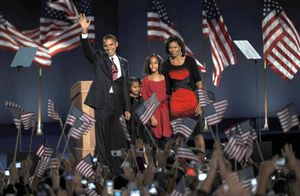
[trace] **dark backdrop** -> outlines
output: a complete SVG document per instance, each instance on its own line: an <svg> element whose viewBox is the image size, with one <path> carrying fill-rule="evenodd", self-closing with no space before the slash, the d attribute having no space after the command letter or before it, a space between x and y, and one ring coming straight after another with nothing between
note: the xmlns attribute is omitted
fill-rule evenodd
<svg viewBox="0 0 300 196"><path fill-rule="evenodd" d="M211 80L212 70L212 64L209 41L201 36L202 1L194 0L165 0L164 2L169 15L188 45L200 61L206 63L208 67L206 79L207 88L215 92L217 100L224 99L229 99L229 107L225 117L230 118L257 117L258 111L263 115L263 63L261 59L255 66L253 61L246 60L242 53L237 51L238 64L226 68L222 76L220 86L216 88L212 84ZM130 61L130 76L143 77L143 66L145 57L153 52L158 53L165 57L163 43L156 41L147 41L146 32L146 13L148 9L148 1L144 0L94 0L96 23L96 47L101 47L101 37L107 33L112 33L118 36L120 43L119 53ZM61 114L65 119L70 103L69 89L77 80L90 80L94 77L90 64L85 60L80 47L71 51L62 53L54 57L50 68L43 70L43 122L47 122L47 98L52 98ZM38 80L38 70L36 66L18 71L8 67L15 54L0 50L0 124L12 123L12 119L4 105L6 100L11 100L23 106L25 110L37 112ZM263 1L259 0L219 0L218 4L232 39L247 39L262 56L262 38L261 25ZM298 90L300 79L297 74L292 81L286 82L268 68L268 87L269 115L274 117L279 109L291 102L295 103L296 111L300 111L300 106ZM1 10L5 18L20 29L34 28L38 26L39 18L40 0L11 0L2 2ZM297 12L300 6L297 0L281 1L290 19L295 23L296 28L300 31L300 21Z"/></svg>

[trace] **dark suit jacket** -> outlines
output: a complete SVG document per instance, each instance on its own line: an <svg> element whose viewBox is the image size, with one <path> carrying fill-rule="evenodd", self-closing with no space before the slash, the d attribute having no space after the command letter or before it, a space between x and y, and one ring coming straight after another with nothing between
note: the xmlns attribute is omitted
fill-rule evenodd
<svg viewBox="0 0 300 196"><path fill-rule="evenodd" d="M88 39L81 39L81 43L85 57L92 63L95 76L86 99L85 104L101 112L104 117L108 115L116 114L120 114L126 111L130 111L129 85L128 66L128 61L125 59L119 56L118 57L120 61L121 70L122 74L120 78L115 81L112 80L111 62L107 54L103 52L93 50ZM112 85L114 93L112 94L108 93Z"/></svg>

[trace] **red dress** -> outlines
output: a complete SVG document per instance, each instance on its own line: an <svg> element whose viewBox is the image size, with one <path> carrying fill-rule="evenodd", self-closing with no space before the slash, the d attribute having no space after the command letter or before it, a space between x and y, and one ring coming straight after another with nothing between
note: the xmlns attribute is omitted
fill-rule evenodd
<svg viewBox="0 0 300 196"><path fill-rule="evenodd" d="M194 59L187 55L183 64L178 66L173 65L169 60L165 61L164 65L166 72L167 93L170 95L170 108L171 118L174 119L181 117L195 117L195 110L198 104L198 99L195 93L196 87L196 83L201 80L199 72L198 72L196 63Z"/></svg>
<svg viewBox="0 0 300 196"><path fill-rule="evenodd" d="M153 133L156 138L169 137L173 136L172 135L172 134L169 115L167 97L165 80L157 81L155 81L149 80L148 76L147 76L143 79L142 84L142 97L146 100L155 92L158 99L160 103L159 107L156 110L153 115L157 120L157 126L155 127L151 127L151 129Z"/></svg>

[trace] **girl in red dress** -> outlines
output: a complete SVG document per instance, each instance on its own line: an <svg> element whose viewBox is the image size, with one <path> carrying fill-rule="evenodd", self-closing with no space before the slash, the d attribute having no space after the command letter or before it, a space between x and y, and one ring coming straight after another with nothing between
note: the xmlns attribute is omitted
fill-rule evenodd
<svg viewBox="0 0 300 196"><path fill-rule="evenodd" d="M155 92L160 104L156 110L150 120L151 129L156 139L159 139L159 141L163 141L164 138L168 138L172 136L172 132L170 124L167 95L166 92L166 87L165 78L162 72L162 59L159 55L153 54L146 58L145 67L145 72L147 75L142 82L142 97L146 100Z"/></svg>

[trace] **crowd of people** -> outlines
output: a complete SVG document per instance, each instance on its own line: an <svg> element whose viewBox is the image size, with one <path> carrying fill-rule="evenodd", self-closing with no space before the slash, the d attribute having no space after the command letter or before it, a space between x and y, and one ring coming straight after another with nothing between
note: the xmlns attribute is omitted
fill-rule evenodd
<svg viewBox="0 0 300 196"><path fill-rule="evenodd" d="M16 168L15 163L11 163L9 167L9 175L1 171L0 192L4 195L130 195L219 195L258 195L300 195L300 162L295 156L291 144L286 144L282 149L282 154L274 156L271 160L266 160L259 165L259 170L256 177L258 184L252 183L250 187L246 188L240 180L236 178L233 171L231 162L227 159L222 150L222 145L218 142L215 143L211 159L197 162L177 158L176 149L176 142L173 140L169 140L166 145L164 150L153 151L149 145L144 144L142 140L137 140L136 144L128 151L122 151L121 158L123 162L119 170L113 172L109 167L98 162L93 162L93 167L94 175L87 179L82 177L75 169L76 163L73 158L65 159L59 159L60 164L58 168L48 169L44 176L40 178L33 174L35 163L34 165L33 157L29 156L21 162L22 168ZM281 166L278 162L282 157L287 161Z"/></svg>

